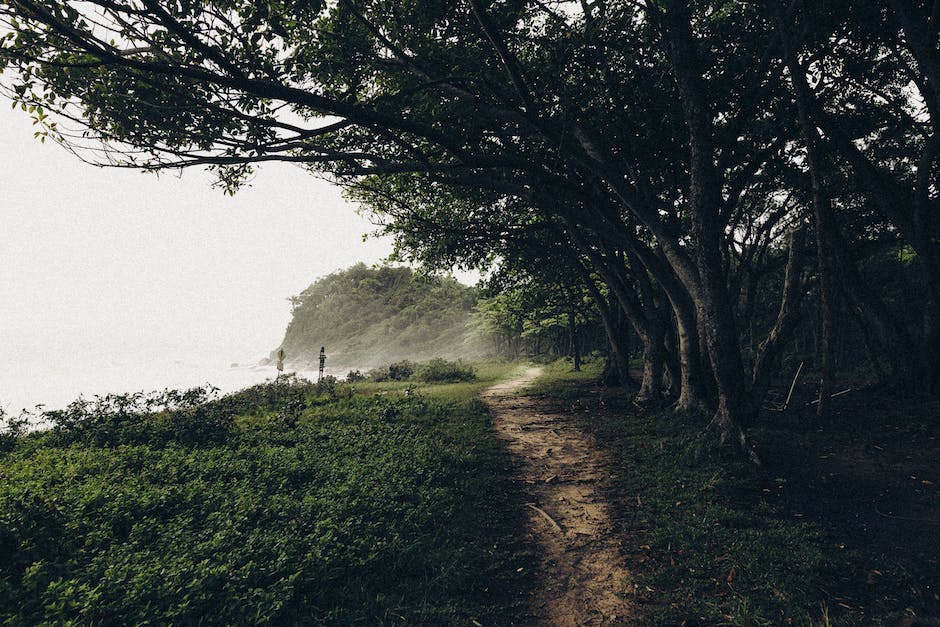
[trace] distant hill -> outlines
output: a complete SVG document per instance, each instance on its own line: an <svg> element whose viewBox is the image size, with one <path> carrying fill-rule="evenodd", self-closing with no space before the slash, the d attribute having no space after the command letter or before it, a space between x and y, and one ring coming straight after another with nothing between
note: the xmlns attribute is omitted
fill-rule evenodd
<svg viewBox="0 0 940 627"><path fill-rule="evenodd" d="M462 285L452 278L429 278L417 275L408 267L390 267L370 268L360 263L350 268L321 278L292 299L293 313L282 344L289 362L315 362L321 346L325 346L331 367L372 367L403 359L422 360L434 357L471 358L481 355L482 351L467 325L478 296L476 289Z"/></svg>

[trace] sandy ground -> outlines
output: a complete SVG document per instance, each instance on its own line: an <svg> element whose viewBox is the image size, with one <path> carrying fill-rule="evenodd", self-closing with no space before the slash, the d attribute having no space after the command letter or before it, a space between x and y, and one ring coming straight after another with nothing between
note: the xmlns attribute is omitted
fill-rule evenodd
<svg viewBox="0 0 940 627"><path fill-rule="evenodd" d="M576 427L569 416L552 412L539 398L518 396L517 392L532 382L542 371L531 367L520 378L488 388L482 396L491 410L497 434L514 458L517 480L522 482L528 498L528 541L537 548L539 584L532 594L528 618L533 624L559 626L615 625L627 622L631 611L623 596L630 578L621 558L620 542L613 534L609 506L604 497L608 492L608 478L602 457L591 437Z"/></svg>

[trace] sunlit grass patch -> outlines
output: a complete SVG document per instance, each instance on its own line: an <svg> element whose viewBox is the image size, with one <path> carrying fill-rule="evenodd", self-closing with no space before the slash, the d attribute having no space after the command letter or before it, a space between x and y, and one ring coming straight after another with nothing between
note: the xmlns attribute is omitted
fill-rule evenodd
<svg viewBox="0 0 940 627"><path fill-rule="evenodd" d="M593 382L599 380L604 367L604 360L600 358L588 358L581 366L581 371L574 371L572 360L564 358L545 364L538 365L542 372L537 380L525 388L522 393L528 395L553 394L564 396L569 395L570 384L581 382Z"/></svg>

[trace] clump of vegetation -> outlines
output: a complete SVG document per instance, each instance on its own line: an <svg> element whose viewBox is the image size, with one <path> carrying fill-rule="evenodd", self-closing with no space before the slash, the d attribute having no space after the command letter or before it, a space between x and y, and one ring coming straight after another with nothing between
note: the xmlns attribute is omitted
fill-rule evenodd
<svg viewBox="0 0 940 627"><path fill-rule="evenodd" d="M508 611L513 602L507 538L517 533L511 485L498 477L506 462L490 431L483 405L469 396L437 400L417 394L355 394L331 377L314 384L295 377L283 377L222 398L205 389L144 395L108 396L46 414L54 425L47 431L10 436L0 467L0 624L196 622L298 624L491 623Z"/></svg>
<svg viewBox="0 0 940 627"><path fill-rule="evenodd" d="M395 381L405 381L411 378L415 371L415 364L408 360L404 360L390 364L388 365L388 379Z"/></svg>
<svg viewBox="0 0 940 627"><path fill-rule="evenodd" d="M418 368L412 378L417 381L426 382L450 382L471 381L476 378L475 370L471 365L458 361L449 361L441 358L437 358L429 361Z"/></svg>
<svg viewBox="0 0 940 627"><path fill-rule="evenodd" d="M0 452L4 452L13 449L20 437L27 433L29 425L29 419L28 414L24 412L17 415L8 414L4 408L0 405Z"/></svg>
<svg viewBox="0 0 940 627"><path fill-rule="evenodd" d="M406 381L410 380L415 371L416 365L412 362L407 360L404 360L369 370L364 377L372 382L379 383L389 381Z"/></svg>
<svg viewBox="0 0 940 627"><path fill-rule="evenodd" d="M381 367L370 370L366 375L360 375L364 379L377 383L392 381L400 382L409 381L428 383L451 383L472 381L476 379L476 372L472 366L461 361L452 361L441 358L435 358L423 363L418 364L407 360L397 362Z"/></svg>

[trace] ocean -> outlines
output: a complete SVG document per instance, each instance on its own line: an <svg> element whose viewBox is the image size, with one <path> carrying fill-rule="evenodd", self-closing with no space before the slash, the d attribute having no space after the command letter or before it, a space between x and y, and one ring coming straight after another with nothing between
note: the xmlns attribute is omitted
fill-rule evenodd
<svg viewBox="0 0 940 627"><path fill-rule="evenodd" d="M62 408L80 396L89 399L96 395L115 393L147 392L166 389L183 389L206 385L216 386L223 394L261 383L277 375L275 365L257 365L266 355L254 355L240 360L219 358L197 359L182 357L157 357L142 355L134 359L115 357L99 359L85 355L72 357L68 354L46 355L0 361L0 406L9 414L17 414L23 409L34 410L37 405L42 405L46 410ZM327 367L326 374L343 377L349 369L339 371ZM297 374L315 380L317 372L302 370ZM292 371L289 365L286 372Z"/></svg>

